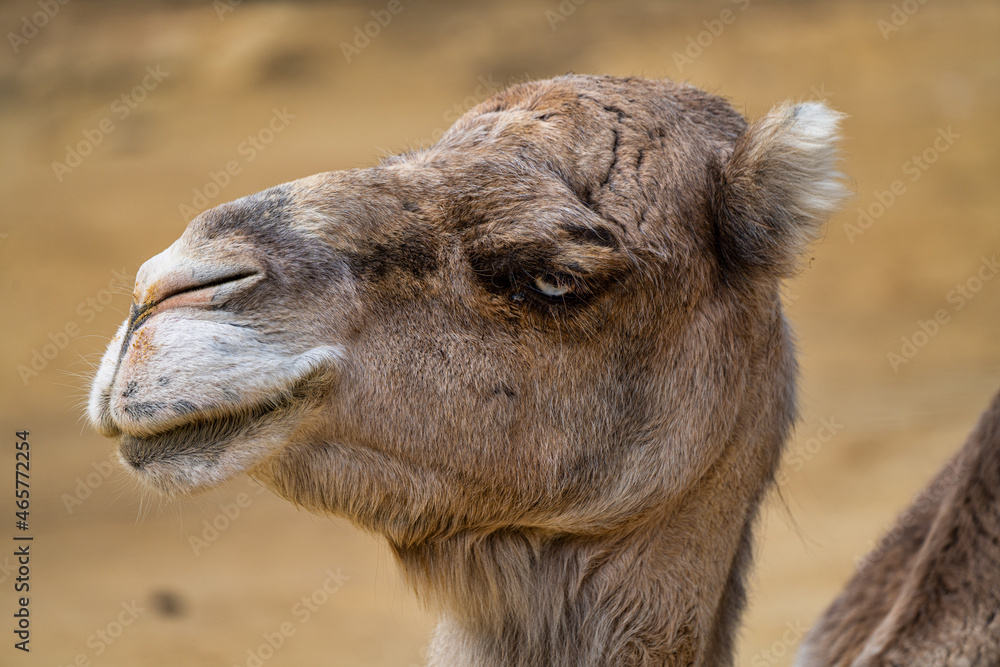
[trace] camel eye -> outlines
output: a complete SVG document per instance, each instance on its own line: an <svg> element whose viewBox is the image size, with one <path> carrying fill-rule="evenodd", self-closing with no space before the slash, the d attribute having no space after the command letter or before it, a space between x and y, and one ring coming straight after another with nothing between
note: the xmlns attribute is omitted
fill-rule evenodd
<svg viewBox="0 0 1000 667"><path fill-rule="evenodd" d="M536 277L534 280L534 288L539 292L547 297L556 298L565 296L572 291L571 285L559 281L553 278L547 276L545 277Z"/></svg>

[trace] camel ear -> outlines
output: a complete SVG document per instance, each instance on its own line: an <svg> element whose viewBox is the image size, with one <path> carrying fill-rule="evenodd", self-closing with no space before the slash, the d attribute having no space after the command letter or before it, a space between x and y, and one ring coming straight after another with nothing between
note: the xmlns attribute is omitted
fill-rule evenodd
<svg viewBox="0 0 1000 667"><path fill-rule="evenodd" d="M727 268L741 269L755 276L770 275L784 277L794 272L798 259L808 244L818 236L824 221L839 208L847 193L836 170L838 129L842 116L818 101L799 104L781 104L750 125L737 140L732 153L722 170L721 185L716 201L722 259Z"/></svg>

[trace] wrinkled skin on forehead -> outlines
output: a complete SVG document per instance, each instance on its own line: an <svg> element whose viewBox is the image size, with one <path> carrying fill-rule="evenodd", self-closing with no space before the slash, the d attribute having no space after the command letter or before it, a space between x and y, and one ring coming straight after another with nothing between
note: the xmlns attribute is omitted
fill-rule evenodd
<svg viewBox="0 0 1000 667"><path fill-rule="evenodd" d="M396 157L375 168L310 176L213 209L194 219L178 242L140 271L133 314L113 343L95 384L92 416L106 433L122 438L122 459L143 479L167 491L197 490L247 470L296 502L342 514L403 544L468 528L526 526L582 532L605 529L683 493L716 459L738 419L769 420L772 431L784 429L792 368L778 306L772 299L778 279L728 265L717 225L713 183L747 123L721 99L672 82L569 77L517 86L471 110L431 149ZM747 381L764 362L776 364L750 399L743 394ZM173 296L164 281L190 289ZM221 286L197 289L216 274Z"/></svg>

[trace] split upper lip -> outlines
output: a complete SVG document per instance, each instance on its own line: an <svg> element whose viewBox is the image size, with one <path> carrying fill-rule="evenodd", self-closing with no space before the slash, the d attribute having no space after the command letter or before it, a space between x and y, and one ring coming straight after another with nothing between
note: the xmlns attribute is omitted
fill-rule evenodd
<svg viewBox="0 0 1000 667"><path fill-rule="evenodd" d="M212 274L202 275L196 278L189 274L172 273L156 280L146 290L146 298L141 302L133 302L124 339L121 345L115 371L116 377L131 342L133 335L154 315L176 307L189 306L202 306L212 303L219 289L242 282L248 286L259 280L262 274L259 270L241 267L237 269L229 269Z"/></svg>

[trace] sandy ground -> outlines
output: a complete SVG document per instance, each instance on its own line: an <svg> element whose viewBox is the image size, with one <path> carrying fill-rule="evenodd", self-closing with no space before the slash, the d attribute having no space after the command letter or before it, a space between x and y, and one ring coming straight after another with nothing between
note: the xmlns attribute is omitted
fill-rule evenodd
<svg viewBox="0 0 1000 667"><path fill-rule="evenodd" d="M505 83L571 71L675 77L726 95L751 116L786 98L824 98L846 114L845 167L858 196L830 225L801 276L788 286L789 314L797 329L802 365L802 419L785 464L782 493L767 504L739 656L740 665L786 665L801 635L841 587L858 559L963 439L1000 382L1000 283L990 262L999 248L1000 5L994 2L673 2L494 3L487 8L403 0L398 13L354 53L343 49L386 3L346 5L258 3L160 5L69 1L48 18L33 0L0 5L5 42L0 48L0 310L2 314L2 427L9 442L17 429L31 430L31 654L14 650L12 546L0 549L0 665L419 665L433 620L403 588L386 547L341 520L309 515L241 480L196 498L170 503L143 494L106 463L111 446L79 421L88 372L128 306L129 281L141 262L173 241L185 227L185 206L212 205L315 172L369 165L384 154L429 142L463 110ZM14 544L13 447L4 449L0 538ZM276 112L290 116L279 132L250 144ZM916 353L893 369L888 354ZM240 173L214 180L231 160ZM940 310L946 322L927 325Z"/></svg>

